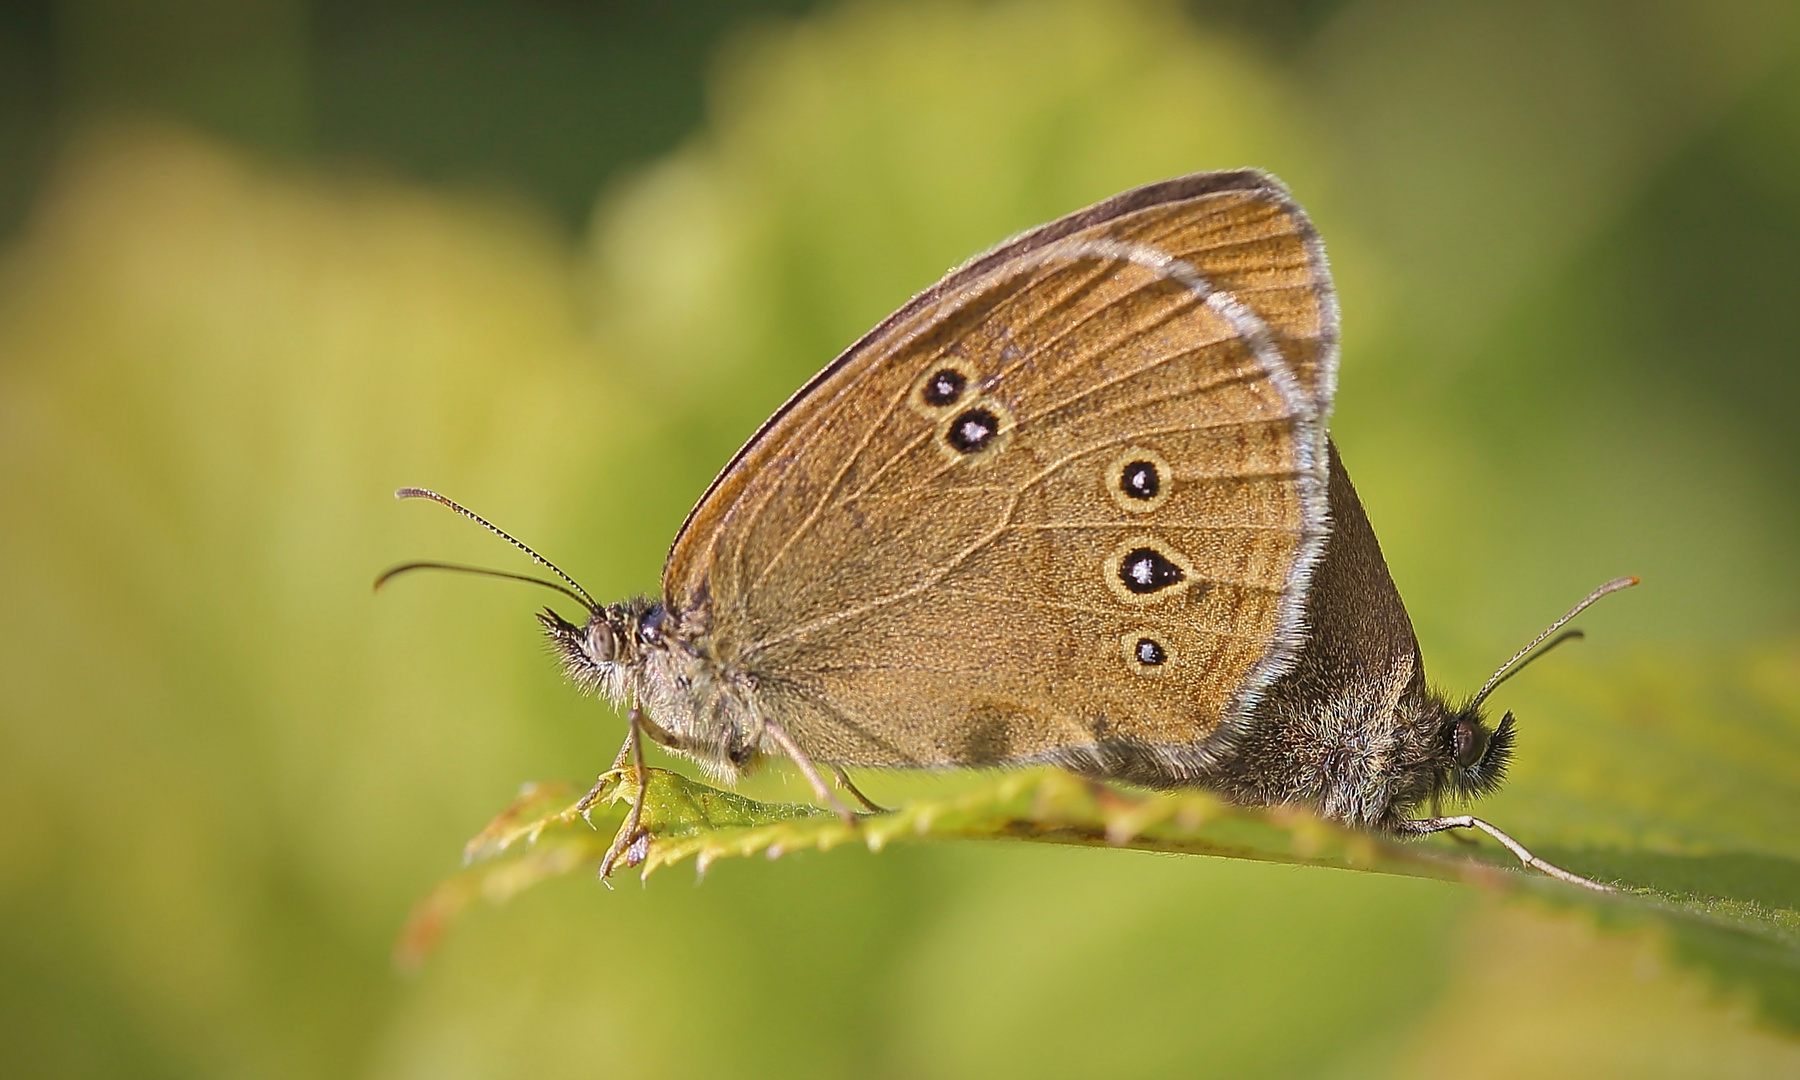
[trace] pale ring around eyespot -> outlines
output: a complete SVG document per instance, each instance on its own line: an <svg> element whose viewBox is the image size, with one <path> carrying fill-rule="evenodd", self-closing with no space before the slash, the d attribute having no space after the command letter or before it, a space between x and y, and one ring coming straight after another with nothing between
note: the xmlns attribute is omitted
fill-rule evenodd
<svg viewBox="0 0 1800 1080"><path fill-rule="evenodd" d="M945 414L938 424L932 440L951 462L976 466L988 464L1001 452L1010 440L1016 424L1011 410L992 396L968 394L955 406L945 410Z"/></svg>
<svg viewBox="0 0 1800 1080"><path fill-rule="evenodd" d="M1197 581L1192 564L1187 557L1160 538L1150 534L1138 534L1128 538L1115 547L1100 569L1104 581L1117 598L1134 607L1164 603L1187 592ZM1127 560L1141 551L1152 556L1151 570L1179 575L1177 579L1161 584L1149 583L1145 591L1135 591L1126 585Z"/></svg>
<svg viewBox="0 0 1800 1080"><path fill-rule="evenodd" d="M1166 678L1172 675L1178 660L1178 654L1162 634L1145 629L1141 629L1128 632L1120 636L1119 642L1126 667L1136 674L1147 677Z"/></svg>
<svg viewBox="0 0 1800 1080"><path fill-rule="evenodd" d="M961 357L947 355L936 357L915 381L906 398L907 403L915 412L935 422L959 411L980 396L982 390L980 373L971 362ZM953 393L946 395L941 390L954 387Z"/></svg>
<svg viewBox="0 0 1800 1080"><path fill-rule="evenodd" d="M1138 445L1119 453L1110 460L1101 476L1101 482L1116 505L1130 513L1146 513L1157 509L1167 501L1173 489L1173 471L1165 458L1154 450ZM1146 472L1154 490L1146 494L1142 488L1132 490L1127 472L1135 466L1147 466Z"/></svg>

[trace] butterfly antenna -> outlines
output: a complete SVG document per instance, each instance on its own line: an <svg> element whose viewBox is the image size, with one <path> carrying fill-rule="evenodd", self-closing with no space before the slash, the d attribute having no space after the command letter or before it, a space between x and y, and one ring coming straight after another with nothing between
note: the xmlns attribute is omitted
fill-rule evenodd
<svg viewBox="0 0 1800 1080"><path fill-rule="evenodd" d="M1476 708L1503 682L1528 664L1565 642L1583 636L1579 630L1571 631L1558 637L1539 651L1540 646L1566 624L1604 596L1638 584L1641 580L1634 575L1609 581L1592 592L1500 667L1488 680L1471 702L1469 708Z"/></svg>
<svg viewBox="0 0 1800 1080"><path fill-rule="evenodd" d="M601 606L572 578L524 543L448 497L425 488L405 487L394 492L397 499L426 498L445 506L466 517L515 546L529 556L532 560L545 567L573 589L577 599L584 603L591 612L599 611ZM383 575L382 581L403 569L396 568Z"/></svg>
<svg viewBox="0 0 1800 1080"><path fill-rule="evenodd" d="M587 600L561 584L541 578L489 568L435 561L413 561L391 567L378 576L373 587L377 592L392 578L416 570L431 569L467 573L532 583L557 591L594 611Z"/></svg>

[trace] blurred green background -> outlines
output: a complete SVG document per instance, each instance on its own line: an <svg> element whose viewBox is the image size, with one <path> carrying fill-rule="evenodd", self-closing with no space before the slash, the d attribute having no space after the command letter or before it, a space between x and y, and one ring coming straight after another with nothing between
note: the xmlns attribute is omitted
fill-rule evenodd
<svg viewBox="0 0 1800 1080"><path fill-rule="evenodd" d="M604 598L650 589L685 510L736 446L808 374L946 267L1017 230L1139 183L1198 169L1261 165L1286 178L1325 232L1345 305L1345 355L1334 429L1416 620L1435 679L1464 691L1588 587L1627 572L1646 582L1583 619L1592 638L1506 687L1522 726L1516 777L1486 816L1554 850L1748 866L1777 908L1800 899L1800 345L1800 12L1791 3L1502 0L580 3L575 0L74 0L0 7L0 816L0 1067L9 1075L175 1077L1796 1075L1800 1043L1683 966L1653 933L1603 934L1580 919L1431 882L1217 860L951 844L716 866L697 888L675 873L608 892L582 874L470 919L419 974L396 976L387 954L406 912L525 779L587 779L611 758L623 724L560 680L529 617L540 597L493 581L416 578L371 599L372 574L411 556L513 565L500 545L438 509L388 497L406 482L445 489L533 543ZM875 798L960 782L869 777ZM758 789L797 798L803 787L778 775Z"/></svg>

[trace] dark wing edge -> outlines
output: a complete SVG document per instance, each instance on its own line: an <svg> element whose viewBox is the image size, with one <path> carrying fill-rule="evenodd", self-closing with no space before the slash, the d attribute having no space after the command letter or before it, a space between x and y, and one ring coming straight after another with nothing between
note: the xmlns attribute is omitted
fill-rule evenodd
<svg viewBox="0 0 1800 1080"><path fill-rule="evenodd" d="M1225 752L1248 727L1267 688L1294 667L1308 635L1305 620L1307 593L1329 533L1327 423L1335 393L1339 350L1340 314L1322 238L1281 180L1263 170L1247 169L1201 172L1143 185L1013 236L962 263L866 332L790 396L735 453L696 501L673 540L662 574L666 593L670 561L698 513L734 469L798 404L889 330L1005 262L1037 251L1080 231L1149 207L1229 191L1255 192L1290 215L1308 253L1321 320L1315 386L1303 389L1279 348L1263 357L1303 399L1296 423L1306 475L1299 486L1303 512L1303 539L1287 578L1272 647L1252 669L1219 730L1207 742L1208 758ZM1265 325L1262 337L1272 338Z"/></svg>

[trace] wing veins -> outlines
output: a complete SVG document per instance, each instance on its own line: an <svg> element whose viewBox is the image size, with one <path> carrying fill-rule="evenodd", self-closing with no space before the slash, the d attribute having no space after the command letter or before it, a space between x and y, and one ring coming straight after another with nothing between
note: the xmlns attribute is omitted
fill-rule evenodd
<svg viewBox="0 0 1800 1080"><path fill-rule="evenodd" d="M896 464L931 437L933 431L930 428L907 442L875 470L861 488L842 500L842 506L861 498ZM1091 289L1112 271L1115 264L1102 262L1100 269L1089 275L1087 280L1069 288L1068 292L1053 305L1034 316L1021 329L1029 329ZM990 319L1030 291L1028 287L1019 290L996 306L990 315ZM1003 369L993 377L996 383L1028 361L1031 356L1023 356L1012 365ZM928 368L948 351L948 345L930 355L928 363L919 365L919 369ZM927 484L942 475L941 471L928 479ZM920 489L915 487L904 489L909 493ZM907 393L912 388L908 382Z"/></svg>
<svg viewBox="0 0 1800 1080"><path fill-rule="evenodd" d="M1159 282L1172 281L1182 285L1178 278L1124 258L1095 253L1068 256L1069 263L1092 258L1100 267L1050 306L1032 316L1019 330L1028 331L1090 292L1124 266L1137 266L1150 271L1151 278L1108 304L1097 308L997 373L993 380L997 384L1116 304L1139 295ZM1184 289L1184 302L1157 313L1145 323L1133 327L1102 347L1090 350L1052 375L1044 385L1055 383L1091 363L1094 356L1120 348L1184 313L1192 303L1206 309L1205 300L1189 289ZM911 387L910 381L900 398L890 403L880 422L869 430L809 515L787 540L756 581L758 586L780 558L831 504L831 498L842 478L852 469L883 424L895 413ZM864 496L882 476L932 435L929 430L905 443L870 475L859 489L843 499L838 505L846 505ZM1089 390L1088 394L1153 370L1167 363L1228 341L1244 340L1234 326L1230 334L1183 351L1161 357L1110 382ZM1030 293L1029 283L999 303L987 318L990 322ZM1240 372L1225 380L1188 392L1203 393L1246 377ZM1049 415L1087 395L1083 394L1034 415L1033 420ZM911 494L944 475L949 469L940 469L922 483L904 490ZM927 367L948 352L947 344L931 354L920 368ZM1135 408L1184 395L1177 394L1132 404ZM1174 256L1153 247L1153 252L1173 260ZM964 300L966 304L981 294L977 291ZM1013 278L995 282L995 287ZM1206 295L1220 295L1215 289Z"/></svg>
<svg viewBox="0 0 1800 1080"><path fill-rule="evenodd" d="M1236 329L1291 412L1303 422L1311 418L1294 410L1301 395L1297 385L1288 385L1293 379L1266 323L1228 292L1220 292L1190 263L1148 245L1108 240L1072 241L1044 249L1038 256L1037 265L1092 256L1108 265L1126 263L1150 270L1157 279L1171 279ZM1219 425L1187 425L1117 437L1067 457L1034 477L1010 497L999 524L958 553L950 563L915 586L864 603L848 611L820 617L778 635L748 645L744 654L746 659L774 645L849 619L854 619L932 588L967 560L1005 534L1013 522L1023 494L1070 461L1099 449L1147 434L1169 434L1235 425L1242 421ZM970 300L980 292L970 292Z"/></svg>
<svg viewBox="0 0 1800 1080"><path fill-rule="evenodd" d="M1189 396L1198 396L1236 383L1252 381L1265 376L1262 372L1238 370L1197 388L1188 388L1111 408L1097 414L1098 419ZM870 489L890 468L931 437L932 432L928 430L907 443L895 454L859 489L842 500L841 506L868 497ZM953 461L946 463L923 480L914 485L878 498L895 498L914 495L960 466L960 462ZM1192 350L1159 358L1101 386L1111 386L1154 370L1162 365L1191 355ZM1035 422L1079 400L1086 395L1078 395L1021 421ZM1277 422L1265 419L1237 421L1242 425ZM996 485L982 486L983 490L1009 490ZM1229 423L1218 427L1236 426Z"/></svg>
<svg viewBox="0 0 1800 1080"><path fill-rule="evenodd" d="M919 583L894 593L872 599L848 610L819 617L785 632L747 644L743 654L746 660L764 651L769 647L799 637L809 636L819 630L844 621L860 618L871 612L909 598L934 587L976 554L1006 534L1015 523L1013 517L1024 491L1037 485L1054 472L1073 460L1146 434L1174 434L1189 431L1235 426L1238 421L1227 424L1207 425L1186 425L1117 437L1072 453L1026 482L1020 490L1012 494L999 523L963 549L939 570Z"/></svg>
<svg viewBox="0 0 1800 1080"><path fill-rule="evenodd" d="M1047 607L1089 615L1099 619L1113 619L1129 613L1117 610L1098 609L1077 603L1039 598L987 594L969 591L957 590L947 594L958 598L1005 604ZM1251 583L1218 579L1208 579L1218 584L1228 585L1245 591L1276 595L1279 591ZM1195 631L1215 637L1261 642L1262 637L1190 626ZM1134 618L1142 622L1143 612L1132 608Z"/></svg>
<svg viewBox="0 0 1800 1080"><path fill-rule="evenodd" d="M1045 408L1029 418L1034 423L1074 405L1098 392L1117 386L1141 375L1153 372L1164 365L1190 357L1202 349L1209 349L1223 342L1213 342L1193 349L1161 357L1139 368L1124 373ZM1104 411L1096 415L1102 417L1114 415L1120 412L1190 396L1197 397L1234 384L1244 383L1266 378L1266 374L1257 370L1246 371L1239 369L1198 387L1185 389ZM1223 341L1242 340L1234 336Z"/></svg>
<svg viewBox="0 0 1800 1080"><path fill-rule="evenodd" d="M890 400L879 421L867 429L854 451L848 456L806 517L789 535L750 585L750 591L758 588L788 552L832 504L832 500L843 480L861 459L864 452L911 392L912 384L909 380L898 396ZM1065 295L1027 324L1027 328L1068 304L1097 285L1118 264L1102 262L1100 269L1078 284L1071 287ZM923 435L908 442L880 466L861 489L841 502L846 505L867 491L888 470L932 433L928 430ZM959 299L958 310L977 300L987 292L1017 281L1020 275L1000 277L988 283L988 289L972 289ZM1031 292L1028 282L997 304L986 320L991 322L995 315ZM941 359L952 347L947 342L923 359L927 362L915 365L922 370ZM823 425L811 425L796 457L809 449ZM903 340L885 355L891 358L907 345ZM766 497L757 507L752 522L767 502Z"/></svg>
<svg viewBox="0 0 1800 1080"><path fill-rule="evenodd" d="M877 423L868 426L853 452L846 456L844 462L834 475L827 488L816 500L808 515L789 535L762 569L747 591L753 591L760 586L775 567L832 503L833 497L844 478L855 465L863 453L899 407L912 387L909 381L898 395L889 401Z"/></svg>

